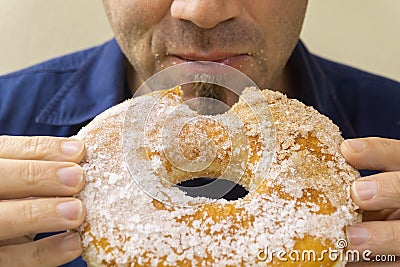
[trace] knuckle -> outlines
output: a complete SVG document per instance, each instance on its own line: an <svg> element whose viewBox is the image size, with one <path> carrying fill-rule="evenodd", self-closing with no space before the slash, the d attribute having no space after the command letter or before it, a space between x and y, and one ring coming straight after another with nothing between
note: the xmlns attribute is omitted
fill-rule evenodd
<svg viewBox="0 0 400 267"><path fill-rule="evenodd" d="M37 159L42 159L48 154L51 152L49 142L51 142L51 138L50 140L49 137L41 136L36 136L34 137L24 137L24 142L20 145L22 150L31 157L33 157Z"/></svg>
<svg viewBox="0 0 400 267"><path fill-rule="evenodd" d="M375 137L370 137L372 138L368 138L373 142L375 149L376 150L381 151L379 152L389 155L395 154L395 155L400 153L400 140L391 139Z"/></svg>
<svg viewBox="0 0 400 267"><path fill-rule="evenodd" d="M29 146L31 150L35 155L42 154L45 149L45 145L44 147L45 141L46 143L45 137L37 136L39 137L35 137L29 138L30 145Z"/></svg>
<svg viewBox="0 0 400 267"><path fill-rule="evenodd" d="M31 161L27 161L23 167L21 169L21 178L24 184L31 186L35 185L38 183L38 179L40 171L40 169L36 162Z"/></svg>
<svg viewBox="0 0 400 267"><path fill-rule="evenodd" d="M31 256L30 258L35 262L42 262L43 259L45 254L45 251L43 247L38 245L35 245L31 251Z"/></svg>
<svg viewBox="0 0 400 267"><path fill-rule="evenodd" d="M391 172L391 188L393 188L395 195L395 196L397 199L400 195L400 172Z"/></svg>
<svg viewBox="0 0 400 267"><path fill-rule="evenodd" d="M388 139L380 138L379 140L379 144L381 148L384 152L385 153L389 152L390 151L393 149L393 143Z"/></svg>
<svg viewBox="0 0 400 267"><path fill-rule="evenodd" d="M23 220L28 224L26 225L33 225L37 223L38 222L40 209L36 203L34 201L30 200L25 203L22 208L22 216Z"/></svg>

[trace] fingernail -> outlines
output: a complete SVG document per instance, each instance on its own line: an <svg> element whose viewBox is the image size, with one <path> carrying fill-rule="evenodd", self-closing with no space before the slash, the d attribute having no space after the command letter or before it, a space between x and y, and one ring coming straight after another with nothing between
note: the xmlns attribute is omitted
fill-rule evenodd
<svg viewBox="0 0 400 267"><path fill-rule="evenodd" d="M354 187L356 195L360 200L364 201L372 199L376 194L378 190L378 186L376 182L375 181L357 180L359 181L355 181Z"/></svg>
<svg viewBox="0 0 400 267"><path fill-rule="evenodd" d="M82 142L73 140L75 141L66 141L61 144L63 153L67 154L72 156L80 154L83 148L83 146Z"/></svg>
<svg viewBox="0 0 400 267"><path fill-rule="evenodd" d="M347 237L350 242L351 245L359 245L363 243L369 239L370 235L369 231L362 227L350 226L346 228L346 233Z"/></svg>
<svg viewBox="0 0 400 267"><path fill-rule="evenodd" d="M363 151L366 147L366 143L362 141L355 139L348 139L344 141L344 143L349 150L354 153L358 153Z"/></svg>
<svg viewBox="0 0 400 267"><path fill-rule="evenodd" d="M57 213L62 217L69 220L75 220L79 218L80 218L82 211L82 205L80 201L78 200L73 200L71 201L63 202L58 204L56 210L57 208Z"/></svg>
<svg viewBox="0 0 400 267"><path fill-rule="evenodd" d="M75 187L79 185L81 183L83 175L82 173L82 169L76 166L70 166L72 167L67 167L59 169L57 172L57 174L61 183L67 186L71 187Z"/></svg>
<svg viewBox="0 0 400 267"><path fill-rule="evenodd" d="M80 237L78 233L74 233L65 237L64 238L61 242L61 249L67 251L80 249L81 247L81 241Z"/></svg>

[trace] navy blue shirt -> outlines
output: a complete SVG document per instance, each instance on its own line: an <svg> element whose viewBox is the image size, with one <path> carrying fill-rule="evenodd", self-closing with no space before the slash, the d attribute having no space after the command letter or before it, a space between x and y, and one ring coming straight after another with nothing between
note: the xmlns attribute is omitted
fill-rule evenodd
<svg viewBox="0 0 400 267"><path fill-rule="evenodd" d="M75 134L95 116L110 107L119 103L130 96L125 73L126 60L115 40L111 40L103 45L51 60L14 73L0 77L0 135L31 135L70 136ZM331 118L340 128L345 138L376 136L400 139L400 83L346 66L323 59L310 53L300 41L288 62L288 66L293 74L293 81L297 89L295 97ZM64 266L73 267L82 267L87 265L80 258Z"/></svg>

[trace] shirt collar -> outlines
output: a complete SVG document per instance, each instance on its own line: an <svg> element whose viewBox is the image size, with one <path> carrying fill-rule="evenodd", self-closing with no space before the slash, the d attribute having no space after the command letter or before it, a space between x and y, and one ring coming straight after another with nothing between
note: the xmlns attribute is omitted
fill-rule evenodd
<svg viewBox="0 0 400 267"><path fill-rule="evenodd" d="M288 62L288 66L295 82L299 87L294 97L298 99L307 105L312 106L320 112L330 118L335 124L339 126L343 136L346 138L356 137L355 132L345 111L339 99L336 91L331 81L329 76L327 76L317 56L310 53L300 40Z"/></svg>
<svg viewBox="0 0 400 267"><path fill-rule="evenodd" d="M125 67L125 58L115 40L114 39L94 49L89 57L63 85L51 99L48 104L44 107L36 118L36 122L52 125L75 125L83 123L93 118L100 113L110 107L122 101L126 98Z"/></svg>

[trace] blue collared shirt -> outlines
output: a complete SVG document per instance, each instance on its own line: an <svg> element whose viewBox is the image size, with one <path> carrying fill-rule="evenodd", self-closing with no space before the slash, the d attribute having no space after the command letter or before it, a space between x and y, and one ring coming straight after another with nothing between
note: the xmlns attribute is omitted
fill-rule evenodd
<svg viewBox="0 0 400 267"><path fill-rule="evenodd" d="M108 108L121 102L130 96L125 73L126 60L115 40L111 40L103 45L58 58L0 77L0 135L31 135L70 136L75 134L95 116ZM297 87L296 98L331 118L340 128L345 138L376 136L400 139L400 83L374 75L343 65L326 60L309 53L300 41L288 63L291 71L295 74L293 80ZM64 266L73 267L87 266L79 257L78 259Z"/></svg>

